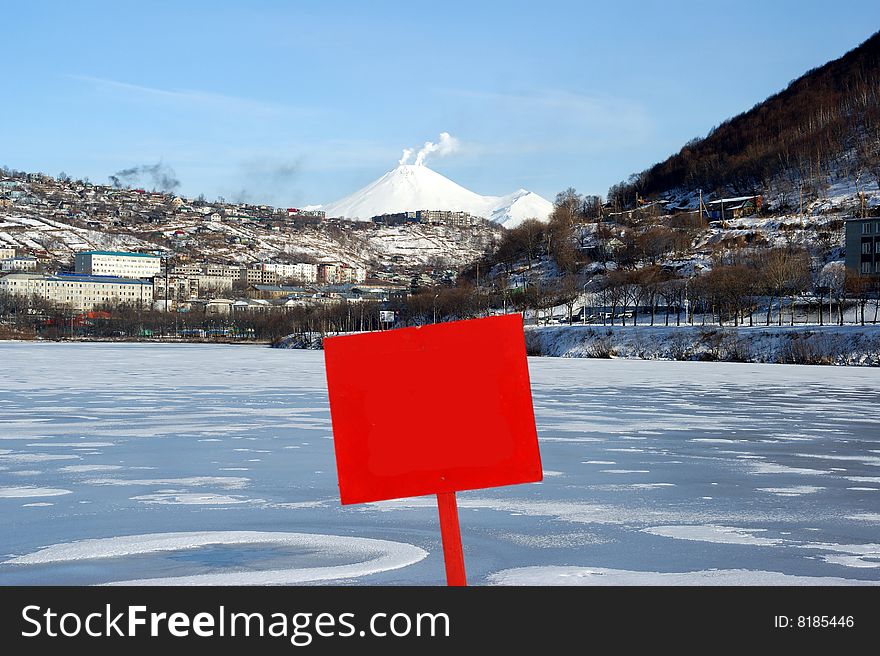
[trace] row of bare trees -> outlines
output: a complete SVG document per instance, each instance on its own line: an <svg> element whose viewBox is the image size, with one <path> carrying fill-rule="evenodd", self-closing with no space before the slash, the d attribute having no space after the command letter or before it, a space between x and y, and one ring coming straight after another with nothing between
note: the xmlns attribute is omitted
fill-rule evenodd
<svg viewBox="0 0 880 656"><path fill-rule="evenodd" d="M536 272L519 277L523 284L509 289L507 275L497 276L491 289L464 283L455 288L424 290L409 297L401 306L400 319L406 325L482 316L493 311L520 311L531 317L550 317L554 310L558 320L560 307L564 309L564 320L573 324L577 312L578 320L622 325L688 323L728 325L789 324L808 322L843 325L847 309L855 308L858 323L877 322L880 309L880 281L853 271L846 272L841 264L819 268L806 250L795 247L768 249L734 249L716 257L710 269L700 274L681 275L656 263L630 268L615 268L593 276L562 272L556 278L547 278Z"/></svg>
<svg viewBox="0 0 880 656"><path fill-rule="evenodd" d="M375 330L380 329L379 303L372 301L353 303L342 301L282 308L251 309L220 314L194 310L187 312L164 312L136 305L124 305L101 307L90 313L84 313L49 304L36 298L0 294L0 324L21 331L30 331L49 338L84 337L128 339L133 338L236 339L274 342L289 334L322 334Z"/></svg>

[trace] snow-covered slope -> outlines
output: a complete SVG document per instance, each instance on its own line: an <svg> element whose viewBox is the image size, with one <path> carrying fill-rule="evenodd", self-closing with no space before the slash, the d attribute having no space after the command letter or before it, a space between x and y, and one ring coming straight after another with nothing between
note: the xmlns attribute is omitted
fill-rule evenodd
<svg viewBox="0 0 880 656"><path fill-rule="evenodd" d="M463 211L512 227L531 217L546 220L552 210L552 204L537 194L521 189L507 196L483 196L461 186L442 175L423 165L400 165L365 187L342 199L322 207L327 216L366 220L381 214L421 210L446 210Z"/></svg>
<svg viewBox="0 0 880 656"><path fill-rule="evenodd" d="M529 218L537 218L542 221L547 220L553 209L553 204L537 194L520 188L517 192L499 198L493 209L489 218L494 221L503 225L508 228L513 228Z"/></svg>
<svg viewBox="0 0 880 656"><path fill-rule="evenodd" d="M485 198L461 186L423 165L400 165L363 188L344 198L323 207L328 216L367 220L376 215L426 209L467 211L476 214L482 214L486 204Z"/></svg>

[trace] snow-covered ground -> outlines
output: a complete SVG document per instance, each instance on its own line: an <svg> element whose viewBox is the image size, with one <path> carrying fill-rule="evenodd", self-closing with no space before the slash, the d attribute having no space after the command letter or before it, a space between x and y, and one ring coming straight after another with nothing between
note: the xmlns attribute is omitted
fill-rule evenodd
<svg viewBox="0 0 880 656"><path fill-rule="evenodd" d="M880 366L880 325L853 325L737 326L697 325L664 326L662 315L656 325L621 326L584 325L530 326L525 329L531 353L549 356L571 358L598 357L615 357L645 359L703 360L772 363L862 366Z"/></svg>
<svg viewBox="0 0 880 656"><path fill-rule="evenodd" d="M429 584L444 582L436 509L432 497L341 508L338 499L321 352L241 346L3 343L4 382L0 403L0 583L71 584L125 582L172 584L296 583ZM461 523L470 581L477 584L877 584L880 580L880 393L873 369L686 362L534 358L529 365L546 480L538 484L460 493Z"/></svg>

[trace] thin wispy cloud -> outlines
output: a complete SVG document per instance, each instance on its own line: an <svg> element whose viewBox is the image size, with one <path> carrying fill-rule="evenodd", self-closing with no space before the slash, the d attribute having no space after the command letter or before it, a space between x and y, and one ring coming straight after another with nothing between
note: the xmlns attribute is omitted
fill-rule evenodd
<svg viewBox="0 0 880 656"><path fill-rule="evenodd" d="M301 108L292 108L272 103L198 90L173 90L151 87L86 75L68 75L69 78L103 89L113 91L123 95L135 96L178 105L226 112L267 115L280 115L292 112L299 113L305 111Z"/></svg>
<svg viewBox="0 0 880 656"><path fill-rule="evenodd" d="M651 135L655 125L647 108L638 101L606 95L591 95L555 90L516 93L455 89L442 89L440 93L456 98L460 105L471 109L475 116L493 116L496 133L503 133L504 142L493 145L488 143L482 146L483 153L505 151L509 146L518 150L543 151L607 147L610 143L621 145L637 143ZM473 144L468 154L473 154L478 145ZM539 139L531 143L529 138L539 135Z"/></svg>

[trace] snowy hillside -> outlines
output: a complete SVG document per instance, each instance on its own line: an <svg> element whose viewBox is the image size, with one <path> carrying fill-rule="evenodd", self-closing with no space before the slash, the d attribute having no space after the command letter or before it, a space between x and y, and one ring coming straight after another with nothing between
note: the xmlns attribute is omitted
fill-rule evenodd
<svg viewBox="0 0 880 656"><path fill-rule="evenodd" d="M552 203L532 192L522 189L506 196L483 196L461 186L424 165L412 165L402 164L351 195L322 207L327 216L366 220L378 215L428 209L441 210L464 211L476 216L487 218L506 227L513 227L528 218L547 219L553 208Z"/></svg>
<svg viewBox="0 0 880 656"><path fill-rule="evenodd" d="M335 261L366 268L373 275L410 283L413 275L427 268L439 279L448 278L448 270L467 266L493 249L504 231L499 225L483 219L465 227L423 224L389 226L340 220L308 221L289 217L287 211L265 206L189 200L165 194L115 188L18 172L0 176L3 188L12 190L0 194L0 218L0 248L14 248L19 254L38 256L42 266L52 271L71 266L74 252L86 250L120 250L157 251L180 260L248 265L266 261L288 261L305 256L324 261Z"/></svg>

